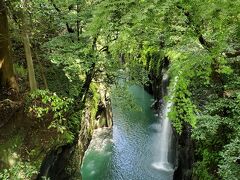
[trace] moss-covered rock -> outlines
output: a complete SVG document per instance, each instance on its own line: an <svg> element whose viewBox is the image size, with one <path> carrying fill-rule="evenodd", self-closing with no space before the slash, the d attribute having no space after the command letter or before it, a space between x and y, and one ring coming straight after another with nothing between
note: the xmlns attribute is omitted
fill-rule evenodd
<svg viewBox="0 0 240 180"><path fill-rule="evenodd" d="M92 83L88 94L86 100L85 104L85 108L79 113L80 117L79 123L80 123L79 129L73 142L74 143L68 143L56 149L52 149L45 158L41 166L40 174L38 175L38 179L41 179L42 176L50 177L52 179L59 179L57 180L66 179L75 179L79 180L81 178L80 169L82 163L83 157L91 141L94 129L105 126L112 127L112 115L110 99L109 99L107 91L103 84Z"/></svg>

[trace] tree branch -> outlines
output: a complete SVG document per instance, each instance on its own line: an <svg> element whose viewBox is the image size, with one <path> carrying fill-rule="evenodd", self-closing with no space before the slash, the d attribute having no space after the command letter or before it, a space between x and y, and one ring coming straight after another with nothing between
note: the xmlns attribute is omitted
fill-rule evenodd
<svg viewBox="0 0 240 180"><path fill-rule="evenodd" d="M58 13L60 14L61 12L60 8L56 7L58 6L52 1L54 0L49 0L50 2ZM74 33L74 29L69 26L68 22L66 22L66 27L68 32L70 33Z"/></svg>
<svg viewBox="0 0 240 180"><path fill-rule="evenodd" d="M53 1L54 0L50 0L51 4L52 4L56 11L60 13L61 11L56 5Z"/></svg>
<svg viewBox="0 0 240 180"><path fill-rule="evenodd" d="M201 33L200 30L199 26L194 25L194 23L192 19L191 14L182 7L183 6L177 5L177 8L180 9L187 18L188 22L186 23L190 25L191 24L193 25L194 29L198 36L198 39L200 43L203 47L209 51L213 46L213 44L207 41ZM227 58L232 58L240 56L240 48L238 48L233 52L223 52L222 54Z"/></svg>
<svg viewBox="0 0 240 180"><path fill-rule="evenodd" d="M192 25L196 34L197 34L198 38L199 41L202 46L209 51L213 46L213 44L207 41L201 33L199 25L196 25L193 21L191 14L182 7L183 6L177 5L177 8L180 9L187 18L188 22L187 23L188 25Z"/></svg>

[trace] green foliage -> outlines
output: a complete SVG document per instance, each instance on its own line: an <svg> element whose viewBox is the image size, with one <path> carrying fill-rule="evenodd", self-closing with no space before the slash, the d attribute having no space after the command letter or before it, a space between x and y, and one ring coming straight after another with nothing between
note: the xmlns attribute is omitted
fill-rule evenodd
<svg viewBox="0 0 240 180"><path fill-rule="evenodd" d="M27 71L23 66L16 64L14 64L14 68L15 74L21 78L26 78L27 76Z"/></svg>
<svg viewBox="0 0 240 180"><path fill-rule="evenodd" d="M240 0L225 1L221 0L196 0L188 1L166 0L150 1L116 0L80 1L71 0L59 1L36 0L29 2L28 10L34 27L30 36L34 45L44 53L44 59L52 61L49 69L50 89L69 97L63 98L47 91L38 91L33 93L28 100L30 113L43 121L50 118L52 121L49 127L55 128L60 132L68 132L67 137L72 137L72 133L78 129L81 112L76 112L70 116L66 116L74 103L72 97L76 99L83 90L84 84L94 63L92 82L88 91L86 105L91 106L91 114L96 114L99 99L98 88L94 82L103 82L108 86L115 84L112 91L112 99L117 102L125 110L138 109L127 89L128 85L136 84L141 85L148 84L153 76L161 80L162 72L162 66L164 58L170 59L170 75L172 79L169 98L173 105L169 116L178 133L182 133L182 128L185 122L191 125L196 146L196 162L194 173L201 179L235 179L239 177L239 121L240 109L239 105L240 71L239 58L227 58L226 52L233 52L239 49L240 35ZM19 1L11 1L9 7L14 12L21 7ZM53 82L55 77L64 79L64 85L56 86ZM20 66L15 68L20 77L25 75L24 70ZM12 30L14 34L14 39L18 39L19 30L12 25ZM76 6L80 4L80 11ZM56 73L56 69L62 69ZM216 93L220 89L220 93Z"/></svg>
<svg viewBox="0 0 240 180"><path fill-rule="evenodd" d="M74 92L75 92L68 79L65 75L64 71L59 67L56 66L52 63L50 63L50 67L46 69L46 77L48 85L49 91L56 92L58 96L62 96L65 97L74 94Z"/></svg>
<svg viewBox="0 0 240 180"><path fill-rule="evenodd" d="M216 161L215 160L214 158L217 158L211 154L211 153L206 150L204 150L202 154L202 159L201 161L194 164L194 174L198 176L200 180L201 179L211 180L218 179L216 178L209 173L209 171L208 171L210 166L212 166L212 163Z"/></svg>
<svg viewBox="0 0 240 180"><path fill-rule="evenodd" d="M191 94L188 89L188 81L182 77L181 78L181 73L180 76L179 76L175 78L175 83L174 81L172 86L173 90L173 94L171 94L169 95L173 97L169 100L173 102L173 106L170 113L169 112L169 117L173 123L173 125L178 133L182 133L183 122L187 122L188 123L193 127L195 127L196 121L196 108L194 104L192 102L190 98L191 96Z"/></svg>
<svg viewBox="0 0 240 180"><path fill-rule="evenodd" d="M240 138L239 131L238 129L238 135L237 137L232 139L230 143L226 145L220 154L221 158L219 168L219 173L223 179L230 179L237 180L240 175L239 167L239 163L240 157L239 158L240 151L239 147L240 141L239 136Z"/></svg>
<svg viewBox="0 0 240 180"><path fill-rule="evenodd" d="M22 179L29 180L33 177L32 176L37 174L38 173L37 169L28 162L26 162L18 161L14 166L9 169L5 169L1 172L0 173L0 179L5 180L13 179L16 180L20 180Z"/></svg>
<svg viewBox="0 0 240 180"><path fill-rule="evenodd" d="M66 133L67 136L71 139L73 138L67 131L67 127L68 123L67 118L67 114L71 109L71 105L73 102L73 100L65 97L61 98L54 93L52 93L46 90L37 90L30 94L29 98L27 100L27 112L28 112L33 116L44 121L48 121L49 117L51 122L48 128L55 128L58 132L62 133Z"/></svg>
<svg viewBox="0 0 240 180"><path fill-rule="evenodd" d="M229 179L227 177L231 177L230 179L236 179L239 174L239 165L237 161L239 157L239 146L238 142L239 136L239 118L240 108L238 100L238 95L236 95L231 98L217 98L213 99L204 107L206 108L202 115L198 116L197 126L196 124L197 129L193 131L193 138L198 141L197 145L198 155L204 159L197 162L195 168L195 172L199 177L205 178L213 174L216 179L217 175L214 173L218 171L219 175L225 179ZM207 173L203 173L202 169L206 169L205 172ZM208 156L205 155L207 151Z"/></svg>
<svg viewBox="0 0 240 180"><path fill-rule="evenodd" d="M17 147L20 146L23 140L23 137L20 135L15 135L11 137L9 137L8 141L3 144L0 144L0 151L3 157L4 155L4 151L7 151L5 150L11 149L13 151L17 150Z"/></svg>

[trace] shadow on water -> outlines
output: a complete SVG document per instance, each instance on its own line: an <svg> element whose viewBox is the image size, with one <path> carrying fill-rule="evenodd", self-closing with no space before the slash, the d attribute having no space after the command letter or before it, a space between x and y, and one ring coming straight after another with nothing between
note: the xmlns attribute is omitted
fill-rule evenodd
<svg viewBox="0 0 240 180"><path fill-rule="evenodd" d="M94 136L89 149L86 153L81 171L82 172L83 180L171 180L173 175L173 171L166 171L160 168L154 166L153 162L155 162L159 152L155 150L162 147L159 137L160 132L161 134L161 125L159 122L159 117L155 115L153 110L150 108L152 101L152 97L140 87L134 86L129 89L134 97L137 104L142 108L142 112L124 112L124 113L114 106L113 113L114 120L113 133L108 137L104 136L105 140L101 140L102 136L101 133L96 136ZM175 159L172 155L175 152L170 149L169 154L169 159Z"/></svg>

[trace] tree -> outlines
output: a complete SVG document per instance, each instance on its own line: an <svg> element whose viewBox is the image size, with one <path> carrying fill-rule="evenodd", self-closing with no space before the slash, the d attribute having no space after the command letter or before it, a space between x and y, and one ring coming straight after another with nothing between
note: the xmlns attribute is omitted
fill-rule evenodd
<svg viewBox="0 0 240 180"><path fill-rule="evenodd" d="M194 174L201 179L217 179L229 177L233 179L239 175L239 134L240 94L239 90L240 82L240 65L239 61L240 53L240 22L240 6L239 0L226 1L218 0L213 1L207 0L178 1L166 0L150 1L120 0L100 0L96 1L80 0L39 0L33 1L21 0L21 9L19 1L15 0L16 8L11 8L22 10L21 22L15 21L20 25L28 64L30 87L36 90L36 83L33 66L30 41L28 36L30 24L33 29L31 39L36 55L47 62L46 71L55 66L62 71L55 76L60 80L60 74L64 77L69 86L61 88L51 88L56 84L49 82L49 89L59 94L63 93L74 101L71 105L71 111L82 113L84 108L97 92L90 87L100 82L109 87L113 84L119 85L118 98L123 92L119 79L123 79L130 84L139 84L144 85L148 82L154 90L153 94L158 103L162 97L160 93L164 64L170 64L168 70L172 80L177 79L176 83L170 83L170 88L174 97L170 99L174 102L169 116L175 128L179 134L186 132L186 126L193 130L187 132L189 140L192 132L196 150L195 157L196 164ZM8 52L9 40L1 41L1 55ZM2 37L8 37L7 28L0 26ZM6 23L6 16L1 15L1 23ZM0 67L3 73L4 62L2 57ZM31 16L31 24L27 16L28 11ZM183 148L189 143L182 143ZM198 116L195 111L199 111Z"/></svg>
<svg viewBox="0 0 240 180"><path fill-rule="evenodd" d="M28 70L29 79L30 89L32 90L36 90L37 88L37 84L35 76L35 73L33 65L32 55L31 50L31 46L28 33L28 24L26 14L27 4L27 0L21 0L22 8L23 6L22 13L22 18L21 16L22 22L22 35L24 47L27 62Z"/></svg>
<svg viewBox="0 0 240 180"><path fill-rule="evenodd" d="M15 90L18 91L18 86L14 75L13 68L13 64L10 51L11 51L10 46L9 31L8 27L7 10L5 4L3 0L0 0L0 87L2 88L6 88L6 89L10 88Z"/></svg>

